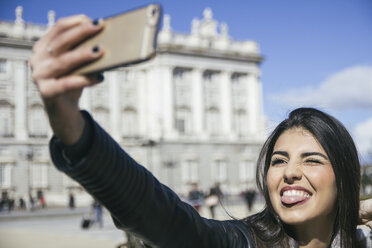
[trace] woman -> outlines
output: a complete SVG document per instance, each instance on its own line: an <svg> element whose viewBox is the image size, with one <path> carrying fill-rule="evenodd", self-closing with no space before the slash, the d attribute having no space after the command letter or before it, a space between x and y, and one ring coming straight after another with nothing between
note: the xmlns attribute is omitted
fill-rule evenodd
<svg viewBox="0 0 372 248"><path fill-rule="evenodd" d="M351 137L341 123L327 114L311 108L300 108L290 113L289 118L280 123L270 136L264 145L259 158L259 169L257 173L257 179L260 189L264 195L267 206L262 212L247 218L246 221L251 224L256 234L256 241L263 247L287 247L296 243L309 245L315 244L311 247L327 247L331 243L339 242L342 247L357 247L356 230L358 219L360 175L359 161L356 149Z"/></svg>
<svg viewBox="0 0 372 248"><path fill-rule="evenodd" d="M354 143L342 125L331 117L314 109L299 109L292 112L288 120L283 121L265 143L259 159L258 183L265 196L267 207L260 213L243 220L216 221L203 218L189 205L181 201L178 196L167 187L156 180L150 172L138 164L94 121L88 113L79 110L78 102L83 88L97 83L103 80L102 76L83 76L70 74L75 68L100 58L104 53L104 48L97 47L77 49L72 49L81 41L101 31L105 27L103 22L91 22L86 16L76 16L62 19L41 39L35 44L31 61L34 81L40 91L54 134L50 146L51 156L57 168L76 180L109 210L117 227L133 233L154 247L327 247L357 247L356 226L358 219L359 165ZM369 215L371 211L367 206L362 217L365 222L371 219Z"/></svg>

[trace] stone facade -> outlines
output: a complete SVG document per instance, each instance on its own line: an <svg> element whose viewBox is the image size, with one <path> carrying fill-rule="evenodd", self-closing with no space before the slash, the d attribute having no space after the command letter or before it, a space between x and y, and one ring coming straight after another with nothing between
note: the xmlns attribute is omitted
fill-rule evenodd
<svg viewBox="0 0 372 248"><path fill-rule="evenodd" d="M120 68L105 73L105 82L84 91L81 101L81 107L91 112L94 117L128 153L147 168L164 183L180 194L186 194L192 183L198 183L202 189L206 190L216 182L220 183L223 190L234 195L249 186L254 185L255 161L266 134L266 130L262 107L262 89L259 64L262 60L257 43L253 41L235 41L229 35L226 23L219 24L214 18L210 9L206 8L201 19L192 19L190 34L177 33L172 30L170 16L164 15L163 26L158 36L157 56L150 61L133 66ZM34 42L43 35L54 22L54 12L48 12L48 25L38 25L24 22L22 18L22 7L17 7L15 23L0 21L0 188L15 197L27 196L29 192L43 191L50 204L66 204L68 192L72 190L83 199L88 199L78 185L57 171L51 164L48 152L48 143L51 133L38 93L31 79L31 74L28 62Z"/></svg>

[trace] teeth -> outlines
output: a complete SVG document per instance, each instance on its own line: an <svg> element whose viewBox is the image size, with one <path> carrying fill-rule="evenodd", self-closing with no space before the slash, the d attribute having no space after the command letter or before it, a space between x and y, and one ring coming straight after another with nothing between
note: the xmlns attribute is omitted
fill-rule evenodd
<svg viewBox="0 0 372 248"><path fill-rule="evenodd" d="M306 198L310 198L310 195L306 192L298 190L288 190L283 192L283 196L301 196Z"/></svg>

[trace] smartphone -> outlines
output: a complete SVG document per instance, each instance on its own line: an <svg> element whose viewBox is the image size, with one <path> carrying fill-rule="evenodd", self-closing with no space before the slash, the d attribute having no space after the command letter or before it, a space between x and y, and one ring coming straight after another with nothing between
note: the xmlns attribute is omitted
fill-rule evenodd
<svg viewBox="0 0 372 248"><path fill-rule="evenodd" d="M104 29L96 35L78 45L77 48L86 46L91 47L98 46L105 50L105 54L99 59L76 69L72 74L90 74L97 73L114 68L142 62L150 59L155 56L157 35L159 28L161 13L161 6L157 4L151 4L146 6L115 15L104 19L105 25Z"/></svg>

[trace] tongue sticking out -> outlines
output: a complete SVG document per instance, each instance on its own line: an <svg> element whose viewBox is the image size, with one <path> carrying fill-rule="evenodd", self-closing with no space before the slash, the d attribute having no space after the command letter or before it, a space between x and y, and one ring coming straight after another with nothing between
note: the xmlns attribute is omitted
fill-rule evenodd
<svg viewBox="0 0 372 248"><path fill-rule="evenodd" d="M304 200L308 199L307 197L303 196L296 195L288 196L283 196L285 195L281 196L281 201L286 204L293 204L304 201Z"/></svg>

